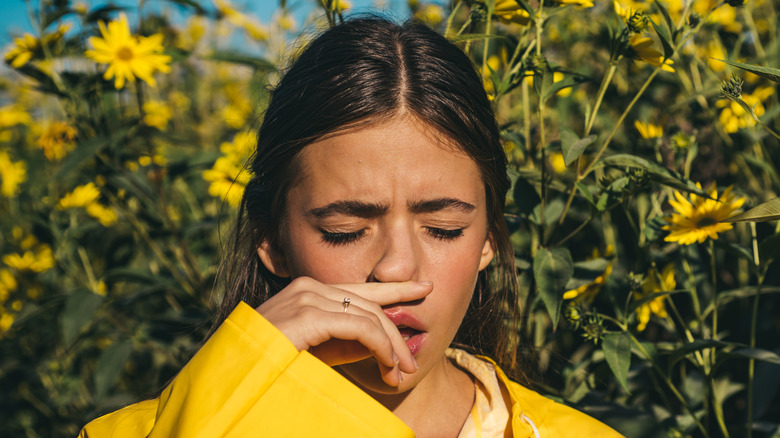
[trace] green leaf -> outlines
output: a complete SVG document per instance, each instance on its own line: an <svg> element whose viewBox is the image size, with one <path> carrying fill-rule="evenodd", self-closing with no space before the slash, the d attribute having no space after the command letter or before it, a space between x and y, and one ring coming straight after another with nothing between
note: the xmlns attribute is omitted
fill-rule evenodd
<svg viewBox="0 0 780 438"><path fill-rule="evenodd" d="M61 322L64 344L69 346L80 332L91 320L94 314L100 307L103 301L103 297L89 291L83 290L76 290L68 296L62 316Z"/></svg>
<svg viewBox="0 0 780 438"><path fill-rule="evenodd" d="M617 154L600 159L599 164L603 165L622 166L642 168L648 171L652 180L659 183L685 192L693 193L706 198L710 198L708 194L696 186L695 183L674 172L646 159L629 154Z"/></svg>
<svg viewBox="0 0 780 438"><path fill-rule="evenodd" d="M546 101L557 93L563 89L577 85L587 81L588 80L586 76L559 71L561 73L566 73L563 79L559 81L552 83L545 93L544 97L544 101ZM555 71L553 71L554 76Z"/></svg>
<svg viewBox="0 0 780 438"><path fill-rule="evenodd" d="M627 376L631 360L631 343L630 336L624 332L618 333L608 333L604 335L602 343L602 348L606 360L617 380L626 392L630 392L627 386Z"/></svg>
<svg viewBox="0 0 780 438"><path fill-rule="evenodd" d="M771 351L761 349L753 348L739 348L727 353L731 356L750 358L767 362L774 364L780 365L780 357L775 353Z"/></svg>
<svg viewBox="0 0 780 438"><path fill-rule="evenodd" d="M583 196L591 205L595 207L595 203L592 190L591 191L591 186L588 186L580 182L576 182L578 183L575 183L580 192Z"/></svg>
<svg viewBox="0 0 780 438"><path fill-rule="evenodd" d="M58 180L72 171L77 170L86 161L92 158L104 148L115 141L119 137L127 133L128 130L124 130L114 137L95 137L87 139L79 143L74 150L62 164L60 168L52 179Z"/></svg>
<svg viewBox="0 0 780 438"><path fill-rule="evenodd" d="M454 43L473 40L494 39L503 39L507 37L500 35L493 34L475 33L470 34L462 34L453 36L450 40Z"/></svg>
<svg viewBox="0 0 780 438"><path fill-rule="evenodd" d="M64 6L54 7L45 11L43 14L44 16L41 23L41 27L45 30L47 28L53 23L57 21L66 15L74 11L63 5Z"/></svg>
<svg viewBox="0 0 780 438"><path fill-rule="evenodd" d="M708 339L697 339L692 342L684 344L679 348L673 351L669 363L669 367L687 355L704 349L724 347L734 344Z"/></svg>
<svg viewBox="0 0 780 438"><path fill-rule="evenodd" d="M119 378L128 359L132 351L132 342L128 340L108 346L102 353L98 361L94 375L95 395L96 400L99 402L106 396L108 392L115 384Z"/></svg>
<svg viewBox="0 0 780 438"><path fill-rule="evenodd" d="M780 219L780 197L779 197L763 203L747 211L724 220L722 222L735 222L739 221L756 222L763 222Z"/></svg>
<svg viewBox="0 0 780 438"><path fill-rule="evenodd" d="M118 11L124 11L128 8L119 6L109 5L101 6L93 9L88 13L84 19L85 23L97 23L98 21L102 21L107 22L111 21L111 13Z"/></svg>
<svg viewBox="0 0 780 438"><path fill-rule="evenodd" d="M560 137L564 160L566 166L570 165L584 152L586 148L596 140L597 136L595 135L590 135L581 139L571 130L565 127L560 127Z"/></svg>
<svg viewBox="0 0 780 438"><path fill-rule="evenodd" d="M657 25L652 21L651 22L660 40L664 50L664 59L668 59L674 54L674 50L670 42L670 36L665 29Z"/></svg>
<svg viewBox="0 0 780 438"><path fill-rule="evenodd" d="M735 67L745 70L769 80L780 84L780 69L773 68L760 66L725 60L715 58L711 58L717 61L720 61Z"/></svg>
<svg viewBox="0 0 780 438"><path fill-rule="evenodd" d="M660 3L658 0L654 0L654 3L661 13L667 26L667 28L670 33L674 33L676 30L674 23L668 11L661 1Z"/></svg>
<svg viewBox="0 0 780 438"><path fill-rule="evenodd" d="M534 89L537 95L543 103L550 97L549 91L554 82L554 73L550 66L547 62L543 62L544 68L540 71L534 71L533 83Z"/></svg>
<svg viewBox="0 0 780 438"><path fill-rule="evenodd" d="M514 185L512 193L513 199L520 213L527 215L531 215L535 207L541 203L541 198L532 184L522 175L518 175L514 182Z"/></svg>
<svg viewBox="0 0 780 438"><path fill-rule="evenodd" d="M226 62L248 66L253 68L258 71L267 72L275 71L277 68L274 64L266 59L235 51L218 50L203 59Z"/></svg>
<svg viewBox="0 0 780 438"><path fill-rule="evenodd" d="M167 0L176 4L187 7L191 7L198 15L204 15L208 13L205 8L199 4L194 0ZM284 6L281 7L284 8Z"/></svg>
<svg viewBox="0 0 780 438"><path fill-rule="evenodd" d="M552 249L542 248L539 249L533 262L534 277L537 284L540 296L546 307L553 322L553 328L557 327L563 295L567 283L571 277L574 269L571 254L567 248L554 248Z"/></svg>
<svg viewBox="0 0 780 438"><path fill-rule="evenodd" d="M530 5L524 0L515 0L515 2L525 10L529 15L531 20L533 20L536 15L536 13L534 9L530 7Z"/></svg>
<svg viewBox="0 0 780 438"><path fill-rule="evenodd" d="M774 260L780 260L780 233L777 233L763 240L759 245L759 258L762 265L769 263Z"/></svg>

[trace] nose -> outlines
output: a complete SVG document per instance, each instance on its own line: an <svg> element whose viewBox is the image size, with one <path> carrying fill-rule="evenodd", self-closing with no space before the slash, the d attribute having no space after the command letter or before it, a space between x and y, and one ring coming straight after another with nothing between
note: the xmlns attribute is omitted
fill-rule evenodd
<svg viewBox="0 0 780 438"><path fill-rule="evenodd" d="M386 282L396 282L418 280L421 251L412 226L400 224L386 230L385 236L381 241L377 260L370 275L369 281Z"/></svg>

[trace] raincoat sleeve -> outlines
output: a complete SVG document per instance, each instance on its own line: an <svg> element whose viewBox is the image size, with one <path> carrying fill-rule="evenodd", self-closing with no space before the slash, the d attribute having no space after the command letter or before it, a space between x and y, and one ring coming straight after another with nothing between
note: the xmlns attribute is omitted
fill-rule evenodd
<svg viewBox="0 0 780 438"><path fill-rule="evenodd" d="M414 437L413 432L397 417L334 370L305 351L299 352L289 340L250 306L242 302L163 392L160 398L135 404L92 421L80 433L79 438L112 437L116 438L157 437L331 436Z"/></svg>

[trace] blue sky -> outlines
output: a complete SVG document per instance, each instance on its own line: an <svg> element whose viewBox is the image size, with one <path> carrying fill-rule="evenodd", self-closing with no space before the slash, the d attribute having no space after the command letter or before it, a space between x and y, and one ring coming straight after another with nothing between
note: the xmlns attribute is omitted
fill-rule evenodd
<svg viewBox="0 0 780 438"><path fill-rule="evenodd" d="M4 47L11 42L14 36L18 36L25 32L32 32L33 27L30 22L27 7L27 2L23 0L0 0L0 49ZM255 16L262 22L267 23L278 6L279 0L232 0L232 4L245 11ZM382 9L376 9L377 0L350 0L353 5L353 12L382 11L398 14L403 14L406 10L406 0L386 0L382 1L386 6ZM318 0L288 0L287 3L297 17L302 17L297 21L301 22ZM171 9L176 9L171 3L160 0L146 0L145 8L165 7ZM113 4L128 7L128 12L134 12L138 4L138 0L112 0ZM92 8L109 3L107 1L97 0L84 0ZM195 0L208 8L213 8L212 0ZM27 1L37 5L37 0Z"/></svg>

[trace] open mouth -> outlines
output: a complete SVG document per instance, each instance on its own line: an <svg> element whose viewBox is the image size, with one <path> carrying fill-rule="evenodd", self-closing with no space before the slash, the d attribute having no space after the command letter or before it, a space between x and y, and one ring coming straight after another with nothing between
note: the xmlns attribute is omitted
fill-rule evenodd
<svg viewBox="0 0 780 438"><path fill-rule="evenodd" d="M411 353L415 356L421 347L424 336L422 336L424 332L408 327L404 326L397 326L399 332L409 348Z"/></svg>
<svg viewBox="0 0 780 438"><path fill-rule="evenodd" d="M421 333L421 332L415 329L409 327L403 326L398 326L398 329L404 341L407 341L414 336Z"/></svg>

